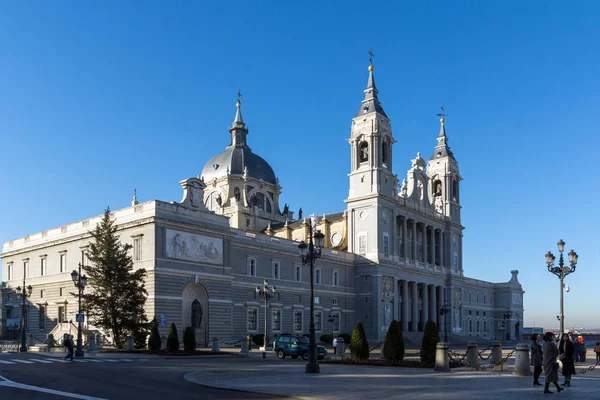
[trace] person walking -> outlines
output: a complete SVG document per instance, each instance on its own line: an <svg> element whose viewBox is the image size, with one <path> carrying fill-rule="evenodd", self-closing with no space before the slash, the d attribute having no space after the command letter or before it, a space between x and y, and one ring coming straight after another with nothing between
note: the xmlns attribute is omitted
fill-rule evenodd
<svg viewBox="0 0 600 400"><path fill-rule="evenodd" d="M565 383L564 381L563 386L571 386L571 377L575 372L574 359L575 355L574 348L571 338L568 334L564 333L559 344L559 358L563 364L562 373L565 378Z"/></svg>
<svg viewBox="0 0 600 400"><path fill-rule="evenodd" d="M595 346L594 349L594 351L596 355L596 363L599 363L600 361L600 341L598 341Z"/></svg>
<svg viewBox="0 0 600 400"><path fill-rule="evenodd" d="M578 338L571 342L574 348L574 362L578 362L580 361L581 347L581 343L579 339L580 338ZM563 337L565 336L563 333Z"/></svg>
<svg viewBox="0 0 600 400"><path fill-rule="evenodd" d="M333 356L337 355L336 354L337 341L337 337L334 337L332 341L333 352Z"/></svg>
<svg viewBox="0 0 600 400"><path fill-rule="evenodd" d="M585 342L585 341L582 337L581 344L581 353L580 358L581 362L586 362L586 358L587 348Z"/></svg>
<svg viewBox="0 0 600 400"><path fill-rule="evenodd" d="M556 362L559 352L554 340L554 332L548 332L544 335L543 356L543 367L545 375L545 385L544 394L552 394L553 392L549 390L550 383L553 383L559 393L564 389L558 385L558 363Z"/></svg>
<svg viewBox="0 0 600 400"><path fill-rule="evenodd" d="M63 345L69 353L64 357L65 361L67 359L71 359L69 360L73 361L73 351L74 347L73 342L69 334L65 334L63 338Z"/></svg>
<svg viewBox="0 0 600 400"><path fill-rule="evenodd" d="M541 376L543 361L543 352L540 344L541 336L538 334L532 334L531 359L531 364L534 368L533 385L536 386L540 386L539 379L540 374Z"/></svg>

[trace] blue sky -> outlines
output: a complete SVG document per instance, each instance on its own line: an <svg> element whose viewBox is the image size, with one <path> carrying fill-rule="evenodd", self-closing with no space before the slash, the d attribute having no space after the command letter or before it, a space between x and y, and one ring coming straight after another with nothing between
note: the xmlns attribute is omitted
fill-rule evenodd
<svg viewBox="0 0 600 400"><path fill-rule="evenodd" d="M544 254L562 238L581 255L577 272L566 279L572 290L565 296L566 326L599 326L597 309L592 305L600 259L597 161L597 111L600 100L597 3L547 1L361 2L230 2L144 1L64 2L6 2L0 14L0 133L2 153L0 209L0 243L102 213L107 206L116 209L128 206L135 187L140 201L155 199L168 201L181 199L180 180L199 174L207 161L230 143L227 129L235 114L236 91L241 88L244 118L250 129L249 145L272 165L283 187L282 204L320 214L343 210L348 188L350 122L360 105L367 79L368 49L373 48L376 79L382 103L393 124L395 173L403 179L417 150L428 158L437 141L439 105L446 105L449 142L461 168L464 236L464 266L467 276L498 282L509 281L511 269L518 269L525 292L525 325L554 326L558 312L559 280L545 270Z"/></svg>

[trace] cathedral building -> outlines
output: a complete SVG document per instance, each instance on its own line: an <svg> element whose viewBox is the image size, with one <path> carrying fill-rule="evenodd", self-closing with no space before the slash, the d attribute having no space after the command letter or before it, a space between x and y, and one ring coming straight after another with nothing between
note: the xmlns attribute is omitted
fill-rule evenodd
<svg viewBox="0 0 600 400"><path fill-rule="evenodd" d="M201 346L215 336L223 340L238 340L250 334L264 333L265 324L270 338L283 333L309 333L311 279L314 286L314 314L316 335L350 333L357 321L362 321L369 339L375 341L384 338L391 320L398 319L408 340L418 341L426 322L431 319L452 336L519 339L523 322L523 290L514 271L506 283L492 283L464 276L463 259L460 186L462 179L457 161L449 146L443 117L432 155L427 161L417 152L402 183L394 172L392 125L379 98L371 64L363 101L352 121L349 142L350 151L349 190L345 209L335 213L306 217L280 204L281 186L272 166L250 148L239 96L228 147L207 162L199 176L180 181L184 195L180 202L151 201L139 203L135 197L130 207L111 212L121 241L132 245L133 267L147 269L147 315L158 319L162 335L174 321L179 332L192 325ZM27 331L42 340L48 332L56 336L73 329L77 305L70 273L81 263L87 263L86 253L91 231L101 219L101 215L5 242L2 257L2 335L13 337L25 321ZM310 227L324 233L324 248L312 275L297 253L300 241L309 242ZM266 280L278 289L266 304L255 290ZM15 288L24 282L34 289L24 308ZM442 305L450 311L442 316Z"/></svg>

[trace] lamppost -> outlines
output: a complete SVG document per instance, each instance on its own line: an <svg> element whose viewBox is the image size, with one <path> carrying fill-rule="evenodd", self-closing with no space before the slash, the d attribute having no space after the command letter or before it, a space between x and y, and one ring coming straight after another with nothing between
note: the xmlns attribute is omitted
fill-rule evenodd
<svg viewBox="0 0 600 400"><path fill-rule="evenodd" d="M27 320L26 315L26 299L31 296L32 292L32 285L25 287L25 277L23 280L23 287L19 286L15 290L20 293L22 298L22 302L21 325L21 343L20 352L27 352L26 331Z"/></svg>
<svg viewBox="0 0 600 400"><path fill-rule="evenodd" d="M510 341L510 332L509 325L508 323L513 314L513 311L507 308L504 312L503 314L503 318L505 322L506 336L506 340L509 341Z"/></svg>
<svg viewBox="0 0 600 400"><path fill-rule="evenodd" d="M334 333L334 324L337 318L337 315L335 314L331 314L330 316L329 314L328 321L331 325L332 323L332 339L333 341Z"/></svg>
<svg viewBox="0 0 600 400"><path fill-rule="evenodd" d="M577 253L572 250L568 253L568 258L570 266L565 265L564 262L563 254L565 246L565 242L561 239L557 244L560 255L558 266L554 266L555 257L549 250L545 256L548 271L556 275L560 280L560 338L564 332L564 307L563 298L564 278L571 273L575 272L578 259Z"/></svg>
<svg viewBox="0 0 600 400"><path fill-rule="evenodd" d="M84 357L84 353L82 343L82 312L81 305L82 295L84 290L87 283L87 277L81 273L82 263L79 263L79 272L75 270L72 271L71 276L75 286L78 290L78 311L77 320L78 324L77 328L77 348L75 353L75 357L82 358Z"/></svg>
<svg viewBox="0 0 600 400"><path fill-rule="evenodd" d="M445 302L440 308L440 314L444 320L444 340L447 344L448 342L447 331L447 327L448 323L446 315L450 312L451 308L451 306Z"/></svg>
<svg viewBox="0 0 600 400"><path fill-rule="evenodd" d="M263 287L257 285L256 289L256 293L259 297L264 299L265 303L265 314L263 346L263 352L266 351L268 341L267 332L267 302L273 297L276 292L276 286L269 287L267 278L266 280L265 278ZM271 289L271 292L268 290Z"/></svg>
<svg viewBox="0 0 600 400"><path fill-rule="evenodd" d="M316 217L312 215L309 227L309 243L308 245L302 240L298 246L301 260L303 265L310 264L310 315L309 338L309 359L305 369L305 373L320 373L320 368L317 359L317 350L315 336L314 311L314 262L321 257L321 252L324 242L324 236L320 231L316 231L313 235L313 229L316 230Z"/></svg>

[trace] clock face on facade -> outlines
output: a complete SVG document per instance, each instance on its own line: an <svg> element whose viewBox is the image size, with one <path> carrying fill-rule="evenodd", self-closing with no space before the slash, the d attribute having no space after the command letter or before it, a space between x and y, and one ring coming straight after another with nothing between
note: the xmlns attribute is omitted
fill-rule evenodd
<svg viewBox="0 0 600 400"><path fill-rule="evenodd" d="M332 245L337 247L338 246L340 245L342 241L342 237L341 233L337 232L335 232L331 237L331 241Z"/></svg>

